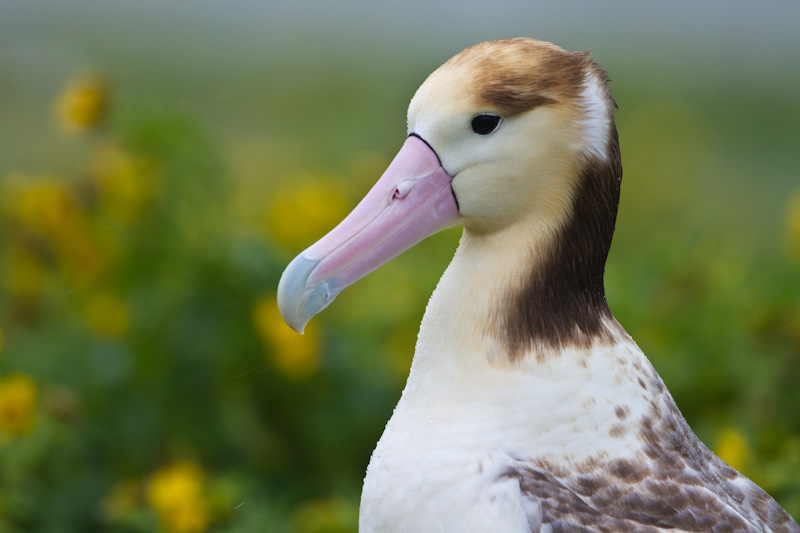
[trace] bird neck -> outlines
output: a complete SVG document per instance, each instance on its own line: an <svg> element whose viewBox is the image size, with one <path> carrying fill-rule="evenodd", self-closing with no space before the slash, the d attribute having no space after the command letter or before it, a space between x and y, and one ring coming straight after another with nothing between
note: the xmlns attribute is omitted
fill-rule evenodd
<svg viewBox="0 0 800 533"><path fill-rule="evenodd" d="M553 260L560 260L555 245L562 232L552 230L553 222L521 221L514 225L489 235L473 232L465 229L454 258L442 277L429 302L421 327L416 350L416 359L436 358L442 362L452 358L451 363L463 367L467 354L475 354L478 364L512 364L523 357L534 357L541 360L567 346L589 347L601 336L613 318L605 302L602 281L602 264L598 272L569 275L570 264L553 264ZM591 261L579 259L572 264L591 266Z"/></svg>
<svg viewBox="0 0 800 533"><path fill-rule="evenodd" d="M464 364L474 364L478 373L484 364L508 362L501 340L497 335L505 318L503 297L523 285L528 270L535 267L538 257L528 249L519 246L521 234L534 233L532 228L519 227L514 231L508 230L490 235L475 234L465 229L454 257L439 282L429 301L420 329L415 356L415 364L430 361L435 362L446 370L453 365L464 370Z"/></svg>
<svg viewBox="0 0 800 533"><path fill-rule="evenodd" d="M525 353L513 355L502 330L505 319L502 302L521 287L526 287L532 270L543 268L547 254L535 254L536 249L547 249L548 243L540 228L528 225L505 233L487 237L465 231L455 256L430 299L420 331L412 368L396 416L417 420L424 413L440 421L469 419L503 442L523 449L534 450L543 457L562 454L579 461L601 456L620 446L618 439L634 441L638 422L650 408L646 398L650 380L659 380L647 359L610 314L602 318L602 334L591 338L590 342L561 342L537 341ZM527 422L517 429L516 416L523 416ZM519 246L520 241L536 243L533 249ZM643 386L639 376L648 381Z"/></svg>
<svg viewBox="0 0 800 533"><path fill-rule="evenodd" d="M612 238L618 202L621 170L617 151L602 161L587 161L576 183L570 202L550 218L543 218L541 213L533 213L493 233L483 233L465 228L455 256L430 300L420 332L416 356L422 357L431 352L439 354L451 351L460 358L465 351L497 352L499 358L511 362L531 355L541 360L565 347L589 348L599 342L612 343L617 336L609 324L616 324L606 302L603 282L604 268Z"/></svg>

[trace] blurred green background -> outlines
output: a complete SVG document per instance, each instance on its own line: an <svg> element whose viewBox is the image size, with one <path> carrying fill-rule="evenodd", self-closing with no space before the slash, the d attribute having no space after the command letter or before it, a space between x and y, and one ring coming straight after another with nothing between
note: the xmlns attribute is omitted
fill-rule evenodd
<svg viewBox="0 0 800 533"><path fill-rule="evenodd" d="M776 497L796 517L800 516L800 71L800 4L789 2L576 2L463 2L409 0L401 3L154 2L1 2L0 22L0 531L314 532L355 530L361 480L375 443L403 387L425 302L456 247L458 231L445 232L424 242L345 292L300 338L282 324L275 308L276 283L287 261L339 221L375 181L405 138L405 106L426 75L454 53L478 41L528 35L574 50L590 50L613 80L625 176L617 232L605 276L610 307L657 367L693 428L705 443Z"/></svg>

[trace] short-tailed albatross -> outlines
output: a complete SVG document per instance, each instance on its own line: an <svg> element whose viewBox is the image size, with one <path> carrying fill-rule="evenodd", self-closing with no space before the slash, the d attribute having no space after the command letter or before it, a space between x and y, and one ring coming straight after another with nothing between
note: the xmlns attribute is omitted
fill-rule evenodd
<svg viewBox="0 0 800 533"><path fill-rule="evenodd" d="M545 42L522 38L480 43L456 55L429 76L409 103L407 140L382 177L344 221L290 263L279 283L278 304L283 317L297 331L330 303L341 290L431 234L448 227L464 226L460 246L429 301L420 329L409 377L401 398L371 458L363 488L359 523L361 532L800 531L797 523L764 491L713 454L692 432L652 365L612 315L604 298L604 266L614 231L622 171L607 74L584 53L569 52Z"/></svg>

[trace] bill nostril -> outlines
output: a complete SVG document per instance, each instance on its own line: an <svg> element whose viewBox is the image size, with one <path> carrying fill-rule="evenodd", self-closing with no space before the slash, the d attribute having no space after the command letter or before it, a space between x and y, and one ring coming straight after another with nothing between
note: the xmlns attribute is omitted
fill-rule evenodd
<svg viewBox="0 0 800 533"><path fill-rule="evenodd" d="M392 195L392 200L405 198L408 194L414 184L413 180L404 180L397 185L394 189Z"/></svg>

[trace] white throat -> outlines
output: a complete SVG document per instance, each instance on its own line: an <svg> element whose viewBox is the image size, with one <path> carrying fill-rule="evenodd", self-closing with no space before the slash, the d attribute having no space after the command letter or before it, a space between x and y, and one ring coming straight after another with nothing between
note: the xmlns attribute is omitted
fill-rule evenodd
<svg viewBox="0 0 800 533"><path fill-rule="evenodd" d="M520 246L520 242L535 242L529 234L538 232L531 228L521 225L511 230L489 235L478 235L465 229L454 257L439 282L429 301L420 329L409 381L409 385L424 380L460 379L466 374L475 374L478 378L491 368L506 368L510 362L498 351L502 348L491 328L497 317L497 309L509 289L522 284L530 268L534 268L537 255L528 246Z"/></svg>

